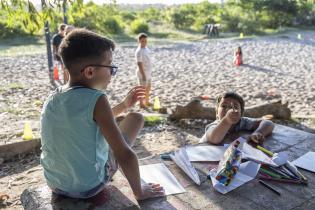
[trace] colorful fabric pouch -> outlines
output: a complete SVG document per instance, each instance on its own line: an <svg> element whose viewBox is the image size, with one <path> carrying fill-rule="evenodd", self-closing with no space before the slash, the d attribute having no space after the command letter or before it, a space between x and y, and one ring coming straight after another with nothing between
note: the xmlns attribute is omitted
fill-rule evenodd
<svg viewBox="0 0 315 210"><path fill-rule="evenodd" d="M240 143L238 140L235 140L229 147L225 152L223 158L220 160L216 176L215 178L222 184L226 186L229 185L229 184L237 172L240 166L241 160L241 152L238 148L238 147Z"/></svg>

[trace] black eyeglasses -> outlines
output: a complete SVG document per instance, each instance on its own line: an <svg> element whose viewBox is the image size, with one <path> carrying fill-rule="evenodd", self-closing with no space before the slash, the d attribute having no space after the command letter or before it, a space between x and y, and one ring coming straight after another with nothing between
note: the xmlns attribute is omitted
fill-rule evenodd
<svg viewBox="0 0 315 210"><path fill-rule="evenodd" d="M110 72L111 76L115 76L117 72L118 68L117 66L113 65L106 65L96 64L92 64L90 65L86 65L81 71L81 72L85 71L83 70L89 66L94 67L105 67L110 68Z"/></svg>

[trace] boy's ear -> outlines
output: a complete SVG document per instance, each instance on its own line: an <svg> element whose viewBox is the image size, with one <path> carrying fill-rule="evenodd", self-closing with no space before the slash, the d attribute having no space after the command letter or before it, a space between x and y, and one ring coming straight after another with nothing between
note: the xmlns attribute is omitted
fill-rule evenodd
<svg viewBox="0 0 315 210"><path fill-rule="evenodd" d="M89 79L93 78L94 74L94 68L92 67L86 67L83 72L83 75L88 79Z"/></svg>

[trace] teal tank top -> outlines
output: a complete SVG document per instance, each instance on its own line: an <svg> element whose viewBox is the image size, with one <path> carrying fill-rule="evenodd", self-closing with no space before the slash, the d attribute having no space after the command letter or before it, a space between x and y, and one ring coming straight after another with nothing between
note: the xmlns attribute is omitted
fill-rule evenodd
<svg viewBox="0 0 315 210"><path fill-rule="evenodd" d="M103 181L106 174L104 167L108 158L108 153L109 147L107 142L101 132L99 127L93 119L93 114L96 103L99 97L105 94L98 90L86 88L79 86L66 89L59 88L54 93L49 96L44 105L41 115L41 141L42 145L41 164L44 170L44 175L49 186L68 192L84 192L92 189L98 185Z"/></svg>

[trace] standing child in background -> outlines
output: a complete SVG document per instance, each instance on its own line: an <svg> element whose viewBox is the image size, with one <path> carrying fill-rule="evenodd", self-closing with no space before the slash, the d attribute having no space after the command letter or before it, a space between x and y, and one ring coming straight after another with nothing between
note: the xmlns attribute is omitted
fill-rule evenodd
<svg viewBox="0 0 315 210"><path fill-rule="evenodd" d="M67 72L64 67L61 57L58 50L60 45L62 41L65 36L65 30L67 26L66 24L60 24L58 28L58 33L56 34L52 37L52 44L53 54L54 64L56 68L58 63L60 65L64 75L64 84L67 83L69 77Z"/></svg>
<svg viewBox="0 0 315 210"><path fill-rule="evenodd" d="M140 102L140 106L141 108L145 108L151 105L149 101L151 86L151 78L152 66L150 56L150 51L147 47L147 34L141 32L138 36L138 48L136 49L135 56L137 64L137 68L138 67L136 72L138 80L139 85L144 86L145 88L145 99L141 101Z"/></svg>
<svg viewBox="0 0 315 210"><path fill-rule="evenodd" d="M106 96L102 90L106 89L112 78L116 73L117 67L112 64L115 45L112 41L93 32L83 29L75 29L66 35L60 46L59 52L66 67L70 74L69 83L59 88L49 96L44 105L41 116L41 143L42 147L41 162L47 183L54 193L74 198L89 198L101 193L119 167L127 179L136 199L141 200L165 195L163 188L157 184L142 184L141 182L137 155L132 149L138 134L144 123L142 115L138 113L130 113L117 125L115 117L131 108L136 102L144 97L145 92L144 88L140 86L132 88L122 102L112 108Z"/></svg>
<svg viewBox="0 0 315 210"><path fill-rule="evenodd" d="M242 97L236 93L232 92L228 92L219 96L217 100L216 111L216 121L210 124L206 127L206 131L203 137L201 138L200 143L207 142L214 144L221 144L226 134L230 134L234 132L245 131L252 131L252 134L249 136L248 141L254 144L262 144L266 137L272 133L274 126L273 122L266 120L254 118L243 117L245 103Z"/></svg>
<svg viewBox="0 0 315 210"><path fill-rule="evenodd" d="M233 61L236 66L239 66L243 64L242 57L242 51L240 46L239 46L236 51L234 55L234 61Z"/></svg>

